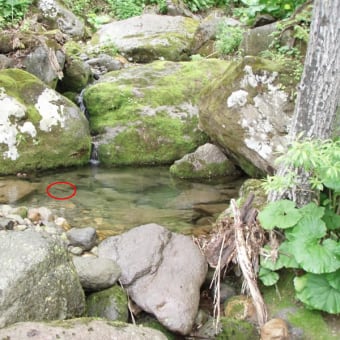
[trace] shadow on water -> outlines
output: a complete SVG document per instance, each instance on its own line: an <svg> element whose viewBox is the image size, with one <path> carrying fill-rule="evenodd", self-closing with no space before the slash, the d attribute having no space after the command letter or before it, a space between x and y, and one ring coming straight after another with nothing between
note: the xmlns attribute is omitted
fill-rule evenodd
<svg viewBox="0 0 340 340"><path fill-rule="evenodd" d="M25 179L36 186L36 191L13 204L34 207L45 206L55 211L56 215L65 217L71 225L77 227L94 226L103 235L114 235L139 225L152 222L160 224L172 230L186 234L190 234L211 226L220 212L226 208L230 199L237 196L238 190L245 179L223 178L201 182L194 182L175 179L169 175L168 167L140 168L105 168L98 166L89 166L83 168L47 173ZM53 199L46 194L46 189L51 182L72 182L77 188L76 196L68 200L59 200ZM58 197L66 197L71 194L73 189L67 185L56 185L49 190L52 195Z"/></svg>

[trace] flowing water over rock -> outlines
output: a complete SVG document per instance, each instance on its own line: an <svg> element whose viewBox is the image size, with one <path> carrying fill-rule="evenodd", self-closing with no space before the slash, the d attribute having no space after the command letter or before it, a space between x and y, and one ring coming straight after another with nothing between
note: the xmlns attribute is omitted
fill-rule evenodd
<svg viewBox="0 0 340 340"><path fill-rule="evenodd" d="M112 169L90 166L82 168L45 174L37 177L29 177L22 179L24 186L28 181L34 184L36 191L18 201L10 203L18 206L23 205L31 207L45 206L54 210L57 215L65 217L73 227L83 227L92 226L96 228L102 236L114 235L139 225L154 222L162 225L173 231L189 234L197 232L213 223L220 212L226 209L230 198L236 197L238 190L244 179L225 178L203 183L183 181L171 177L167 167ZM52 182L71 182L78 188L75 196L68 200L57 200L47 196L46 189ZM49 191L53 196L62 198L72 194L73 188L68 185L54 185ZM5 177L1 180L10 181L11 177Z"/></svg>

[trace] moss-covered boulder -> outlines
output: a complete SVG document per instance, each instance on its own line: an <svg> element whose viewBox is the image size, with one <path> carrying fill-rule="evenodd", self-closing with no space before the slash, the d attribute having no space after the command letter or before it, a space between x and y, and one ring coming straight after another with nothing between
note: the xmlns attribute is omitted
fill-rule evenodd
<svg viewBox="0 0 340 340"><path fill-rule="evenodd" d="M0 270L1 274L0 285L0 328L20 321L39 320L60 320L80 316L84 313L85 305L85 297L78 277L65 245L60 239L30 230L23 231L0 232Z"/></svg>
<svg viewBox="0 0 340 340"><path fill-rule="evenodd" d="M119 52L137 62L148 62L162 58L173 61L184 60L189 60L191 41L200 21L194 19L180 16L170 16L150 14L143 15L134 17L124 20L113 22L102 26L92 38L91 43L94 46L109 44L113 44L118 48Z"/></svg>
<svg viewBox="0 0 340 340"><path fill-rule="evenodd" d="M294 101L290 94L294 92L296 83L291 75L291 69L288 64L280 63L280 64L267 60L254 57L246 57L242 60L232 62L227 70L201 93L199 109L200 115L200 126L212 139L216 143L226 149L231 156L235 158L243 170L253 178L266 173L272 173L275 168L274 162L277 151L283 151L287 143L287 134L294 107Z"/></svg>
<svg viewBox="0 0 340 340"><path fill-rule="evenodd" d="M86 163L89 158L91 139L87 120L81 111L70 101L53 90L49 88L36 77L24 71L15 69L0 70L0 104L1 108L0 117L0 174L9 174L67 166L80 165Z"/></svg>
<svg viewBox="0 0 340 340"><path fill-rule="evenodd" d="M142 165L169 164L182 157L206 142L207 137L198 127L198 109L197 104L201 89L226 70L228 62L220 60L203 60L188 62L174 62L158 61L146 65L133 67L108 73L101 78L99 82L87 88L84 94L84 101L90 116L90 123L92 131L97 137L99 159L102 163L110 165Z"/></svg>
<svg viewBox="0 0 340 340"><path fill-rule="evenodd" d="M110 320L115 321L115 320L119 321L128 322L128 301L127 296L123 288L117 285L112 287L98 292L93 293L87 297L86 303L87 305L87 316L101 317Z"/></svg>
<svg viewBox="0 0 340 340"><path fill-rule="evenodd" d="M181 159L176 161L170 168L170 173L181 178L204 178L219 177L233 175L237 172L234 165L218 147L210 143L206 143L198 148L195 152L186 155Z"/></svg>

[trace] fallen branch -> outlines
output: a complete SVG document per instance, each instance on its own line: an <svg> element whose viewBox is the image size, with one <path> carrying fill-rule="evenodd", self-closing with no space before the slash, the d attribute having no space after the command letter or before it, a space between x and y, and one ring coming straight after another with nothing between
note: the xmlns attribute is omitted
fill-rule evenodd
<svg viewBox="0 0 340 340"><path fill-rule="evenodd" d="M267 319L267 312L266 307L261 294L258 288L257 284L257 280L256 269L254 269L253 265L249 258L247 248L244 231L243 229L246 224L249 223L252 217L249 209L248 208L253 200L253 196L248 199L242 211L238 208L234 199L230 202L234 217L234 225L235 239L237 259L247 286L248 288L254 304L257 316L258 324L261 327L266 323Z"/></svg>

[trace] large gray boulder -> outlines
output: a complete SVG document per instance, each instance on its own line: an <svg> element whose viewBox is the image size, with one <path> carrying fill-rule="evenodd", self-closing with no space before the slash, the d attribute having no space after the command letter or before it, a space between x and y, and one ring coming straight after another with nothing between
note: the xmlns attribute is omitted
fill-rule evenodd
<svg viewBox="0 0 340 340"><path fill-rule="evenodd" d="M121 282L127 290L130 297L145 311L153 314L164 326L173 331L183 334L187 334L191 331L198 309L200 293L200 287L204 280L207 272L207 264L202 254L190 237L173 233L158 224L148 224L133 229L119 236L110 237L102 242L98 248L98 256L110 258L116 261L122 269Z"/></svg>
<svg viewBox="0 0 340 340"><path fill-rule="evenodd" d="M276 166L274 162L278 152L284 151L288 141L287 135L294 108L294 100L292 94L295 90L296 80L291 76L292 72L289 64L283 65L268 60L252 57L246 57L242 60L232 62L229 67L221 77L203 90L201 96L199 115L201 128L208 134L215 143L221 146L228 155L235 159L243 170L252 177L261 176L267 173L273 173Z"/></svg>
<svg viewBox="0 0 340 340"><path fill-rule="evenodd" d="M0 70L0 174L10 174L35 170L54 168L62 166L82 165L88 162L91 148L91 138L87 119L75 104L47 86L36 77L24 71L17 69Z"/></svg>
<svg viewBox="0 0 340 340"><path fill-rule="evenodd" d="M93 37L91 42L93 46L98 46L112 44L118 48L119 52L136 62L149 62L161 58L174 61L189 60L191 40L199 23L198 20L180 16L170 16L150 14L145 14L140 16L134 17L124 20L113 22L102 26Z"/></svg>
<svg viewBox="0 0 340 340"><path fill-rule="evenodd" d="M85 308L85 301L84 294L77 275L64 244L60 240L29 230L21 232L9 231L0 233L0 319L0 328L20 321L66 319L82 315Z"/></svg>
<svg viewBox="0 0 340 340"><path fill-rule="evenodd" d="M87 318L78 319L54 322L46 322L42 323L36 322L21 322L0 330L0 339L27 340L46 340L50 339L69 340L96 340L100 339L105 340L113 339L126 340L167 340L167 337L157 330L141 326L117 322Z"/></svg>

